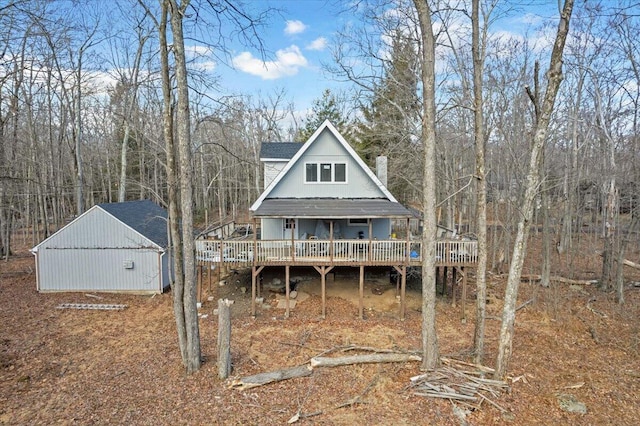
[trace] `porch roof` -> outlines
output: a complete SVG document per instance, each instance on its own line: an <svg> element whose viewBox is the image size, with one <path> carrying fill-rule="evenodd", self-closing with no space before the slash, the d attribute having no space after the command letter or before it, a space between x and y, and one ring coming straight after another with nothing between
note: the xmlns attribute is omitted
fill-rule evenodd
<svg viewBox="0 0 640 426"><path fill-rule="evenodd" d="M413 216L402 204L385 199L336 199L314 198L279 198L277 199L265 199L258 208L253 212L253 216L258 217L291 218L297 217L304 218L326 219L330 218L337 219L360 218L408 218Z"/></svg>

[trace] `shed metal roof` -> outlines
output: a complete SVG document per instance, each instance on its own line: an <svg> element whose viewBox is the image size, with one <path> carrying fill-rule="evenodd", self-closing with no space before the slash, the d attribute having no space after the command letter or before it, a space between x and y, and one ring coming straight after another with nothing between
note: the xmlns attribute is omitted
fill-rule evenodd
<svg viewBox="0 0 640 426"><path fill-rule="evenodd" d="M406 208L399 203L384 199L292 199L277 198L279 199L266 199L253 214L257 217L277 217L332 218L369 218L398 217L407 218L413 216Z"/></svg>
<svg viewBox="0 0 640 426"><path fill-rule="evenodd" d="M272 142L268 143L261 143L260 157L261 159L282 160L290 160L298 151L304 144L296 142Z"/></svg>
<svg viewBox="0 0 640 426"><path fill-rule="evenodd" d="M102 209L150 240L162 247L167 247L168 243L167 230L167 211L149 200L139 200L117 203L106 203L97 205Z"/></svg>

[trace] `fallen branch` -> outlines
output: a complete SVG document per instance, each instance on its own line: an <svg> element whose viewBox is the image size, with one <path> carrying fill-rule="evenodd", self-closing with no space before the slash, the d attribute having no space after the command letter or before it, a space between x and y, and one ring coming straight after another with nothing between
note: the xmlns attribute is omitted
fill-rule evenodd
<svg viewBox="0 0 640 426"><path fill-rule="evenodd" d="M376 354L349 356L336 358L326 357L315 357L310 360L311 367L333 367L353 364L372 363L408 362L411 361L421 361L421 357L417 355L393 353L376 353Z"/></svg>
<svg viewBox="0 0 640 426"><path fill-rule="evenodd" d="M305 377L312 374L312 368L305 364L305 365L283 369L275 371L263 373L245 377L232 381L231 386L229 386L243 390L293 378Z"/></svg>
<svg viewBox="0 0 640 426"><path fill-rule="evenodd" d="M563 283L567 284L580 285L589 285L596 284L598 280L575 280L558 276L552 276L548 279L551 281ZM521 275L521 281L539 281L542 279L541 275L531 274L533 275Z"/></svg>
<svg viewBox="0 0 640 426"><path fill-rule="evenodd" d="M516 312L530 304L533 303L534 299L532 298L518 306L516 309Z"/></svg>
<svg viewBox="0 0 640 426"><path fill-rule="evenodd" d="M490 373L492 374L496 371L492 368L488 367L478 364L465 362L460 360L452 359L453 358L440 357L441 361L446 365L456 364L465 366L472 367L484 373Z"/></svg>
<svg viewBox="0 0 640 426"><path fill-rule="evenodd" d="M350 399L344 403L338 405L336 408L341 408L357 404L364 403L362 399L373 387L377 382L379 378L379 373L373 379L361 393L355 397Z"/></svg>
<svg viewBox="0 0 640 426"><path fill-rule="evenodd" d="M323 414L323 412L321 411L316 411L318 412L308 413L302 413L298 412L287 421L287 424L291 424L295 423L301 419L303 419Z"/></svg>
<svg viewBox="0 0 640 426"><path fill-rule="evenodd" d="M640 264L633 262L627 259L623 259L622 263L626 266L632 267L632 268L640 270ZM603 252L601 251L596 251L597 254L601 256L603 256ZM616 258L613 260L617 262L619 260Z"/></svg>
<svg viewBox="0 0 640 426"><path fill-rule="evenodd" d="M492 369L462 361L445 359L450 364L459 364L469 367L481 367L484 371L473 371L459 370L453 367L443 367L428 373L417 376L411 378L411 386L414 390L414 395L435 398L448 399L452 402L467 403L466 405L474 410L478 409L484 400L502 412L507 411L483 393L486 392L497 398L503 392L508 390L509 386L506 382L478 377L478 373L482 375ZM476 405L467 404L470 402L477 402Z"/></svg>

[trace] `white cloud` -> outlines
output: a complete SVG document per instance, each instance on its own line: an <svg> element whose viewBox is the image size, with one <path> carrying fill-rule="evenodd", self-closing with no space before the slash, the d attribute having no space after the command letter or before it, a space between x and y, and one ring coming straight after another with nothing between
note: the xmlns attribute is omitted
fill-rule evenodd
<svg viewBox="0 0 640 426"><path fill-rule="evenodd" d="M327 46L327 39L324 37L319 37L306 46L307 51L308 50L312 50L319 51L324 50Z"/></svg>
<svg viewBox="0 0 640 426"><path fill-rule="evenodd" d="M255 57L249 52L243 52L233 58L233 65L243 72L258 76L265 80L272 80L287 76L296 75L301 67L306 67L309 63L295 44L287 48L276 51L276 59L272 61L264 61Z"/></svg>
<svg viewBox="0 0 640 426"><path fill-rule="evenodd" d="M185 46L185 55L188 57L206 56L210 54L211 53L211 49L210 48L206 46L195 45L187 46L189 45Z"/></svg>
<svg viewBox="0 0 640 426"><path fill-rule="evenodd" d="M284 30L285 34L290 35L300 34L301 33L305 31L307 27L302 21L296 20L287 20L286 22L286 26Z"/></svg>

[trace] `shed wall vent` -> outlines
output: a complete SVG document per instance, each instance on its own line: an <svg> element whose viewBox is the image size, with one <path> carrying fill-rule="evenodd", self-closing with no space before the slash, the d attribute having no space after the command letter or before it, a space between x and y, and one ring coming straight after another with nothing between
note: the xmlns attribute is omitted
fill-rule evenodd
<svg viewBox="0 0 640 426"><path fill-rule="evenodd" d="M126 269L133 269L134 265L134 264L133 260L124 260L123 263L123 267Z"/></svg>

